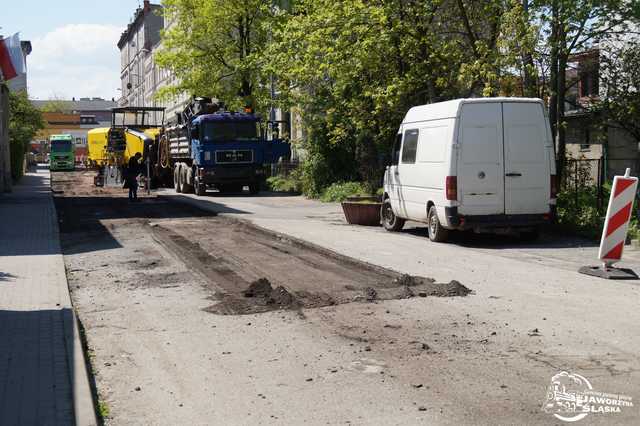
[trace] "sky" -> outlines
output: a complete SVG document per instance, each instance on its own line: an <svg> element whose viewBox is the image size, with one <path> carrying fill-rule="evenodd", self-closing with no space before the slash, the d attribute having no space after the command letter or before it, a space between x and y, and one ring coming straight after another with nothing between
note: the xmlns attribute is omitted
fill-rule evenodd
<svg viewBox="0 0 640 426"><path fill-rule="evenodd" d="M8 37L19 31L21 40L31 40L33 51L27 58L27 68L28 92L32 99L66 99L86 97L118 98L120 94L120 65L119 52L116 44L120 35L132 18L136 8L143 0L105 0L101 1L73 0L24 0L18 1L0 0L0 34Z"/></svg>

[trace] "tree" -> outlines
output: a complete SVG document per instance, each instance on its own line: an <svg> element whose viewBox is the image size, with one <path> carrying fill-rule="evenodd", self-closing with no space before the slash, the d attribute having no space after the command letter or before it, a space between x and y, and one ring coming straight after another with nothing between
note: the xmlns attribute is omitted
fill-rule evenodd
<svg viewBox="0 0 640 426"><path fill-rule="evenodd" d="M627 131L640 144L640 44L625 44L616 48L609 49L601 55L600 61L601 67L600 72L603 91L601 101L595 108L606 121L613 123Z"/></svg>
<svg viewBox="0 0 640 426"><path fill-rule="evenodd" d="M185 92L200 96L210 96L223 101L232 107L255 107L265 104L268 96L268 79L262 71L266 60L264 50L268 41L268 27L266 23L274 14L276 10L269 2L258 0L248 0L240 2L229 0L165 0L165 21L174 21L174 25L163 34L164 48L157 57L158 64L163 68L172 70L179 79L179 83L162 91L159 96L171 96L181 92Z"/></svg>
<svg viewBox="0 0 640 426"><path fill-rule="evenodd" d="M540 63L546 62L549 75L549 111L551 126L557 149L557 173L560 182L566 165L565 108L567 91L578 81L567 81L567 72L572 55L589 49L598 43L608 38L625 32L627 21L638 13L638 7L632 2L621 0L532 0L535 13L531 15L531 19L537 19L542 30L538 55L549 59Z"/></svg>
<svg viewBox="0 0 640 426"><path fill-rule="evenodd" d="M52 97L39 109L43 112L62 113L66 113L70 112L70 111L63 99L56 97Z"/></svg>
<svg viewBox="0 0 640 426"><path fill-rule="evenodd" d="M387 153L405 113L411 106L474 95L489 95L498 93L501 69L498 41L504 13L504 2L500 0L481 2L454 0L419 1L415 0L299 0L289 12L278 16L273 26L273 43L269 46L270 68L278 83L281 107L295 105L300 108L308 136L305 147L310 156L305 171L307 193L315 193L336 180L371 179L372 173L362 171L372 167L380 179L383 165L380 153Z"/></svg>
<svg viewBox="0 0 640 426"><path fill-rule="evenodd" d="M45 127L41 112L30 102L25 91L19 92L11 92L9 96L9 132L12 178L16 181L22 176L23 172L24 155L25 155L28 145L39 130Z"/></svg>

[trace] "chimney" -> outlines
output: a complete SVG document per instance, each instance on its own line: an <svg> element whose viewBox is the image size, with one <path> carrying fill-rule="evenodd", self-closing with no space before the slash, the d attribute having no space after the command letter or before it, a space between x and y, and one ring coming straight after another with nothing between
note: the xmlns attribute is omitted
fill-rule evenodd
<svg viewBox="0 0 640 426"><path fill-rule="evenodd" d="M143 5L143 10L146 12L150 11L150 0L144 0Z"/></svg>

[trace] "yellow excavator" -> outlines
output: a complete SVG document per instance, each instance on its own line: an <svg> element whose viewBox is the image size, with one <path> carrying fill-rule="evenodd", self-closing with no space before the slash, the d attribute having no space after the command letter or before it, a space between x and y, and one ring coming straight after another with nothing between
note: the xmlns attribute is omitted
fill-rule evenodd
<svg viewBox="0 0 640 426"><path fill-rule="evenodd" d="M88 133L88 161L89 165L99 169L100 173L95 184L104 184L106 180L115 184L121 184L123 168L128 164L129 159L139 152L143 155L143 159L147 158L150 150L157 140L162 129L164 121L164 108L150 107L121 107L112 109L112 118L111 127L91 129Z"/></svg>

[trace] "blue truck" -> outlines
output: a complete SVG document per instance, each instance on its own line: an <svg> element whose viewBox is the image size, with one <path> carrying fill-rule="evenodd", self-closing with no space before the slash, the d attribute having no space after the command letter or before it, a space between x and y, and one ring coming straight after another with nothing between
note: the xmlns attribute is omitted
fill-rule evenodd
<svg viewBox="0 0 640 426"><path fill-rule="evenodd" d="M209 98L194 98L179 116L176 125L164 128L160 134L157 144L155 175L165 183L172 182L177 193L193 192L199 196L204 195L209 188L217 188L221 193L240 192L246 186L252 194L257 194L265 177L265 165L277 163L279 159L290 157L290 145L277 137L271 137L260 117L250 112L237 112L225 110L222 105L214 102Z"/></svg>

